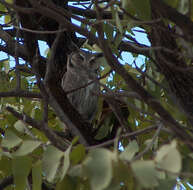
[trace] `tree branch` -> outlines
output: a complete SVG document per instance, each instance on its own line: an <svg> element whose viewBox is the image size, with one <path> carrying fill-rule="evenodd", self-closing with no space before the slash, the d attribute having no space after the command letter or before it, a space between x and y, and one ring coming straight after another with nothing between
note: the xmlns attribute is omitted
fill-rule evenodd
<svg viewBox="0 0 193 190"><path fill-rule="evenodd" d="M189 41L193 42L193 22L187 16L180 13L175 9L167 5L167 4L160 0L151 0L152 8L158 12L160 12L162 16L170 20L180 27L184 34L184 38L185 38Z"/></svg>
<svg viewBox="0 0 193 190"><path fill-rule="evenodd" d="M18 91L14 90L15 91L4 92L0 92L0 97L18 97L33 98L40 98L40 99L42 98L41 94L33 92L32 92L21 90Z"/></svg>
<svg viewBox="0 0 193 190"><path fill-rule="evenodd" d="M35 121L35 120L28 116L29 115L19 113L13 109L14 108L8 106L8 107L5 108L17 118L27 124L43 132L53 145L57 147L59 150L64 151L65 151L69 144L70 143L64 140L60 137L55 134L49 127L45 127L43 124L43 123Z"/></svg>
<svg viewBox="0 0 193 190"><path fill-rule="evenodd" d="M132 160L133 162L133 160L137 160L141 158L145 153L147 153L148 150L151 149L159 135L161 130L163 127L164 126L160 123L159 125L158 123L158 127L154 135L153 136L152 140L151 141L146 147L143 151L136 155Z"/></svg>
<svg viewBox="0 0 193 190"><path fill-rule="evenodd" d="M193 150L193 146L192 137L187 133L186 132L179 123L175 121L168 111L164 109L158 100L157 100L151 95L135 80L129 74L125 69L119 62L115 56L114 56L112 51L108 45L108 44L104 38L104 34L103 27L99 22L97 29L99 37L99 45L100 47L103 51L105 57L108 63L111 67L114 70L124 79L127 85L127 86L140 95L143 100L149 105L160 115L164 122L164 123L168 124L168 125L181 140L188 145L191 150Z"/></svg>
<svg viewBox="0 0 193 190"><path fill-rule="evenodd" d="M148 127L144 129L138 130L134 132L128 133L125 134L120 136L121 137L116 137L113 139L97 145L87 147L88 150L97 148L101 147L105 147L110 145L114 143L117 139L117 138L122 139L130 137L134 137L145 133L145 134L149 132L153 132L151 131L157 129L158 126L157 125L153 125L153 126Z"/></svg>

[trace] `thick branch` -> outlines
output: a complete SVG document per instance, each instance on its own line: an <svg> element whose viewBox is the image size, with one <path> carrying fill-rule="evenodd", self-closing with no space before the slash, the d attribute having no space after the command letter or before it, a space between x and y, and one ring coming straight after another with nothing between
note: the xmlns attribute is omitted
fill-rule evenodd
<svg viewBox="0 0 193 190"><path fill-rule="evenodd" d="M133 138L140 135L146 134L153 131L154 130L158 128L158 126L157 125L153 125L153 126L148 127L144 129L139 130L132 132L122 135L120 136L122 137L115 137L114 139L110 140L109 140L106 142L93 146L87 147L87 149L92 149L101 147L105 147L110 145L114 143L117 139L117 138L122 139L130 137L134 137Z"/></svg>

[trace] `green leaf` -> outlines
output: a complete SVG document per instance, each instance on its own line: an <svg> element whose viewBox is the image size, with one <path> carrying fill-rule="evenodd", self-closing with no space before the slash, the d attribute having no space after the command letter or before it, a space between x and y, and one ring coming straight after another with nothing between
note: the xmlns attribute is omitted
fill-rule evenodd
<svg viewBox="0 0 193 190"><path fill-rule="evenodd" d="M1 2L0 5L0 11L5 11L5 7ZM1 17L1 13L0 15Z"/></svg>
<svg viewBox="0 0 193 190"><path fill-rule="evenodd" d="M85 170L86 174L90 180L90 183L93 190L100 190L105 188L110 184L112 177L112 161L114 156L113 153L105 149L101 149L103 148L99 149L96 149L91 151L88 156L83 165Z"/></svg>
<svg viewBox="0 0 193 190"><path fill-rule="evenodd" d="M178 1L177 0L174 1L176 4L175 3L175 7L173 5L171 6L175 8L177 8L178 6L178 11L183 14L184 14L184 15L188 13L189 9L189 5L190 7L188 0L183 0L179 1L179 4ZM176 3L175 1L176 1L177 1Z"/></svg>
<svg viewBox="0 0 193 190"><path fill-rule="evenodd" d="M165 3L170 6L174 8L177 8L179 1L179 0L163 0L164 2ZM180 2L181 2L182 1L180 1Z"/></svg>
<svg viewBox="0 0 193 190"><path fill-rule="evenodd" d="M44 153L43 158L43 171L45 175L45 178L50 182L51 182L55 179L58 169L60 165L64 163L63 162L61 163L61 162L64 158L64 153L59 150L56 148L50 145L50 147L49 145Z"/></svg>
<svg viewBox="0 0 193 190"><path fill-rule="evenodd" d="M158 190L168 190L166 189L170 190L174 189L174 187L177 181L175 180L177 179L165 179L163 180L159 180L159 186L155 189Z"/></svg>
<svg viewBox="0 0 193 190"><path fill-rule="evenodd" d="M155 163L152 161L147 161L140 160L133 162L131 165L132 171L133 169L134 174L140 183L140 184L146 188L150 188L158 185L157 176L156 178L157 174L155 167Z"/></svg>
<svg viewBox="0 0 193 190"><path fill-rule="evenodd" d="M21 146L20 146L18 150L17 150L11 155L18 156L23 156L28 154L35 150L36 148L40 146L41 142L37 141L29 140L25 140L27 141L23 141Z"/></svg>
<svg viewBox="0 0 193 190"><path fill-rule="evenodd" d="M4 70L5 68L5 72L7 75L10 69L9 59L5 59L3 62Z"/></svg>
<svg viewBox="0 0 193 190"><path fill-rule="evenodd" d="M32 180L33 184L32 186L32 190L41 190L42 182L42 162L39 160L33 165L32 170Z"/></svg>
<svg viewBox="0 0 193 190"><path fill-rule="evenodd" d="M157 167L161 167L160 168L173 173L179 173L182 167L182 159L180 154L176 147L177 145L176 141L175 140L170 143L172 144L165 145L160 148L157 152L155 159L155 161L157 165Z"/></svg>
<svg viewBox="0 0 193 190"><path fill-rule="evenodd" d="M61 174L60 179L62 180L66 174L70 166L70 156L71 146L69 146L69 148L65 151L64 156L64 160L63 165L61 169Z"/></svg>
<svg viewBox="0 0 193 190"><path fill-rule="evenodd" d="M151 13L150 0L133 0L132 3L135 8L136 11L140 19L146 20L150 20L151 18Z"/></svg>
<svg viewBox="0 0 193 190"><path fill-rule="evenodd" d="M0 159L0 176L3 175L4 176L8 176L12 174L11 160L7 157L5 156L1 156Z"/></svg>
<svg viewBox="0 0 193 190"><path fill-rule="evenodd" d="M111 24L105 23L104 24L104 30L108 40L111 41L113 41L113 36L114 28Z"/></svg>
<svg viewBox="0 0 193 190"><path fill-rule="evenodd" d="M122 7L124 10L132 15L135 15L135 11L133 5L132 6L132 1L126 0L122 0ZM127 15L124 14L124 18L126 16L126 19L129 19L129 17L127 17Z"/></svg>
<svg viewBox="0 0 193 190"><path fill-rule="evenodd" d="M30 158L26 156L24 157L15 157L12 161L12 166L14 181L15 186L15 190L25 190L26 188L27 182L27 178L30 172L32 164L32 162L31 158Z"/></svg>
<svg viewBox="0 0 193 190"><path fill-rule="evenodd" d="M81 144L78 145L74 148L73 149L70 155L70 159L71 159L73 164L77 164L84 159L85 155L85 147Z"/></svg>
<svg viewBox="0 0 193 190"><path fill-rule="evenodd" d="M121 190L121 186L119 182L118 184L113 182L106 188L104 189L107 190Z"/></svg>
<svg viewBox="0 0 193 190"><path fill-rule="evenodd" d="M61 182L57 183L56 188L56 190L73 190L77 189L76 186L76 185L72 179L70 177L66 176Z"/></svg>
<svg viewBox="0 0 193 190"><path fill-rule="evenodd" d="M13 0L5 0L5 2L10 3L8 4L13 4Z"/></svg>
<svg viewBox="0 0 193 190"><path fill-rule="evenodd" d="M32 110L31 117L37 120L41 120L42 118L42 113L40 109L38 108L36 108Z"/></svg>
<svg viewBox="0 0 193 190"><path fill-rule="evenodd" d="M83 170L82 165L76 165L72 167L71 167L68 173L69 176L76 177L83 177Z"/></svg>
<svg viewBox="0 0 193 190"><path fill-rule="evenodd" d="M11 22L11 16L10 15L6 15L5 14L4 19L5 24L7 24Z"/></svg>
<svg viewBox="0 0 193 190"><path fill-rule="evenodd" d="M96 140L100 140L107 136L109 132L113 125L110 123L111 119L111 117L108 117L105 121L104 123L100 128L96 136L95 137Z"/></svg>
<svg viewBox="0 0 193 190"><path fill-rule="evenodd" d="M125 148L123 152L121 152L120 157L121 160L131 161L131 160L134 156L139 150L138 144L137 144L136 140L133 140L133 141L129 143L127 147Z"/></svg>
<svg viewBox="0 0 193 190"><path fill-rule="evenodd" d="M26 125L20 120L19 120L15 122L14 127L15 127L17 131L24 133L25 131L25 127Z"/></svg>
<svg viewBox="0 0 193 190"><path fill-rule="evenodd" d="M11 131L12 130L7 130L5 134L5 136L2 141L2 147L5 147L9 149L19 145L22 141L22 139L15 135L16 134Z"/></svg>

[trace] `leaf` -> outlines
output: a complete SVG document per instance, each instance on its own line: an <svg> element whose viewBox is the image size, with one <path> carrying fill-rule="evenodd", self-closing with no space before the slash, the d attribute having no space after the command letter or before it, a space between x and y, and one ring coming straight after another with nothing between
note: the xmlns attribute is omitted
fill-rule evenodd
<svg viewBox="0 0 193 190"><path fill-rule="evenodd" d="M82 176L83 174L82 165L76 165L72 167L71 167L68 173L69 176L75 177L79 176L77 177L84 177Z"/></svg>
<svg viewBox="0 0 193 190"><path fill-rule="evenodd" d="M120 183L116 184L117 183L113 182L106 188L104 189L107 190L121 190L121 186Z"/></svg>
<svg viewBox="0 0 193 190"><path fill-rule="evenodd" d="M17 150L11 155L18 156L22 156L26 155L30 153L34 150L39 146L40 146L41 142L37 141L29 140L25 140L27 141L23 141L21 146L20 146L18 150Z"/></svg>
<svg viewBox="0 0 193 190"><path fill-rule="evenodd" d="M32 170L32 182L33 182L32 186L32 190L41 190L42 182L42 162L39 160L33 165Z"/></svg>
<svg viewBox="0 0 193 190"><path fill-rule="evenodd" d="M0 5L0 11L3 11L1 12L5 11L5 7L1 2ZM0 16L2 16L1 13Z"/></svg>
<svg viewBox="0 0 193 190"><path fill-rule="evenodd" d="M95 137L96 140L100 140L107 136L109 132L112 127L112 124L110 123L111 117L108 117L105 121L103 125L102 125L98 131L96 136Z"/></svg>
<svg viewBox="0 0 193 190"><path fill-rule="evenodd" d="M104 26L104 30L108 40L111 41L113 40L113 36L114 28L113 26L107 23L103 23L105 24L102 26Z"/></svg>
<svg viewBox="0 0 193 190"><path fill-rule="evenodd" d="M61 169L61 174L60 179L62 180L66 174L70 166L70 156L71 146L69 146L69 148L65 151L64 155L64 159L63 166Z"/></svg>
<svg viewBox="0 0 193 190"><path fill-rule="evenodd" d="M127 147L125 148L123 152L121 152L120 157L121 160L131 161L131 160L135 154L139 151L139 148L137 143L136 140L133 140L133 141L129 143Z"/></svg>
<svg viewBox="0 0 193 190"><path fill-rule="evenodd" d="M16 134L11 131L11 130L7 130L5 134L5 136L2 141L2 147L6 147L6 148L10 149L19 145L22 141L22 139L15 135Z"/></svg>
<svg viewBox="0 0 193 190"><path fill-rule="evenodd" d="M159 186L155 189L158 190L165 190L163 189L168 190L166 189L170 190L169 189L171 190L175 188L174 187L176 183L176 179L166 179L162 180L159 180Z"/></svg>
<svg viewBox="0 0 193 190"><path fill-rule="evenodd" d="M39 108L35 108L32 110L31 117L37 120L41 120L42 118L42 113L40 109Z"/></svg>
<svg viewBox="0 0 193 190"><path fill-rule="evenodd" d="M43 171L45 175L45 178L49 181L47 182L51 182L55 179L59 165L60 165L62 160L64 157L64 153L59 150L56 148L50 145L50 147L49 145L44 153L43 158Z"/></svg>
<svg viewBox="0 0 193 190"><path fill-rule="evenodd" d="M128 0L122 0L122 8L126 10L124 11L126 11L132 15L135 15L135 11L133 6L132 5L132 1ZM126 17L126 19L129 19L129 17ZM124 16L127 16L125 13Z"/></svg>
<svg viewBox="0 0 193 190"><path fill-rule="evenodd" d="M141 0L143 1L139 0L133 0L132 3L135 8L136 11L140 19L146 20L150 20L151 18L151 11L150 4L150 0Z"/></svg>
<svg viewBox="0 0 193 190"><path fill-rule="evenodd" d="M70 155L70 159L72 160L73 164L77 164L82 160L84 159L85 155L85 147L81 144L78 145L74 148L73 149Z"/></svg>
<svg viewBox="0 0 193 190"><path fill-rule="evenodd" d="M4 68L5 70L5 72L7 75L10 69L9 59L7 59L3 61Z"/></svg>
<svg viewBox="0 0 193 190"><path fill-rule="evenodd" d="M157 173L155 167L155 163L152 161L147 161L140 160L133 162L131 165L132 171L133 169L134 174L138 180L141 184L143 186L146 188L150 188L158 185L157 177L156 179Z"/></svg>
<svg viewBox="0 0 193 190"><path fill-rule="evenodd" d="M179 1L179 4L177 0L176 0L173 2L177 1L175 5L173 6L172 4L172 7L177 8L178 8L178 11L183 14L184 14L184 15L188 13L189 9L189 5L190 7L188 0L183 0Z"/></svg>
<svg viewBox="0 0 193 190"><path fill-rule="evenodd" d="M10 3L8 4L13 4L13 0L5 0L5 2Z"/></svg>
<svg viewBox="0 0 193 190"><path fill-rule="evenodd" d="M27 178L30 172L31 168L32 162L31 158L30 158L26 156L24 157L15 157L12 161L13 176L14 178L15 190L25 190L26 188L27 182Z"/></svg>
<svg viewBox="0 0 193 190"><path fill-rule="evenodd" d="M77 189L75 183L74 182L70 177L66 176L61 182L57 183L56 188L56 190L73 190Z"/></svg>
<svg viewBox="0 0 193 190"><path fill-rule="evenodd" d="M3 175L4 176L8 176L12 174L11 160L6 156L1 156L0 159L0 176Z"/></svg>
<svg viewBox="0 0 193 190"><path fill-rule="evenodd" d="M91 151L88 156L83 165L85 167L83 167L86 173L86 174L90 180L90 183L93 190L101 190L105 188L110 184L112 177L112 167L113 153L105 149L101 149L96 149Z"/></svg>
<svg viewBox="0 0 193 190"><path fill-rule="evenodd" d="M177 8L179 1L179 0L163 0L164 2L165 3L170 6L174 8ZM181 2L182 1L180 1L180 2Z"/></svg>
<svg viewBox="0 0 193 190"><path fill-rule="evenodd" d="M162 146L157 152L155 159L155 161L158 167L160 167L160 168L168 171L174 173L179 173L181 169L182 165L182 159L180 154L176 147L177 144L175 140L170 143L170 144Z"/></svg>
<svg viewBox="0 0 193 190"><path fill-rule="evenodd" d="M19 121L16 121L14 125L15 129L19 131L20 132L24 133L25 131L25 126L26 126L21 120L17 120Z"/></svg>
<svg viewBox="0 0 193 190"><path fill-rule="evenodd" d="M11 22L11 16L9 15L5 15L4 18L4 23L7 24Z"/></svg>

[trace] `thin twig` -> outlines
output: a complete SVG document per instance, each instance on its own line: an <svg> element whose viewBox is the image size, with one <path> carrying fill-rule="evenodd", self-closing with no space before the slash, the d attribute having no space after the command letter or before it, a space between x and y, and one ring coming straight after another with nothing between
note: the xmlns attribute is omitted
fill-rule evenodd
<svg viewBox="0 0 193 190"><path fill-rule="evenodd" d="M19 46L18 48L19 38L19 29L17 29L16 32L15 48L15 57L14 55L15 61L15 66L16 70L15 68L16 80L16 91L19 91L21 88L21 80L20 69L19 71L18 66L20 65L19 63L18 50ZM19 23L18 16L16 13L16 23L19 27Z"/></svg>
<svg viewBox="0 0 193 190"><path fill-rule="evenodd" d="M22 90L17 91L15 90L7 92L0 92L0 97L17 97L32 98L36 98L41 99L42 97L40 93L31 92Z"/></svg>
<svg viewBox="0 0 193 190"><path fill-rule="evenodd" d="M134 157L132 160L132 161L140 159L143 155L149 151L149 149L151 149L159 135L161 130L163 126L160 122L158 125L158 127L153 137L151 142L147 145L145 149Z"/></svg>
<svg viewBox="0 0 193 190"><path fill-rule="evenodd" d="M168 89L161 84L155 80L150 76L146 73L141 70L137 65L135 61L133 62L136 68L136 70L144 76L145 76L156 85L160 87L165 90L165 91L169 93L169 89Z"/></svg>
<svg viewBox="0 0 193 190"><path fill-rule="evenodd" d="M13 25L10 25L19 30L26 31L31 33L40 34L54 34L66 31L68 30L65 28L58 30L49 31L45 30L44 31L40 30L34 30L23 27L21 28L17 26Z"/></svg>
<svg viewBox="0 0 193 190"><path fill-rule="evenodd" d="M64 93L69 94L79 90L83 88L85 88L91 84L96 82L107 77L112 71L111 69L110 71L105 74L102 76L98 78L94 79L91 79L93 80L87 83L88 84L83 85L80 87L73 89Z"/></svg>
<svg viewBox="0 0 193 190"><path fill-rule="evenodd" d="M157 125L153 125L144 129L139 130L134 132L128 133L125 134L120 136L119 139L119 140L122 139L130 137L132 137L144 134L145 133L151 132L152 130L157 129L158 126ZM105 147L113 144L117 139L117 137L113 139L112 139L100 144L92 146L87 147L88 151L90 149L100 148L101 147Z"/></svg>

